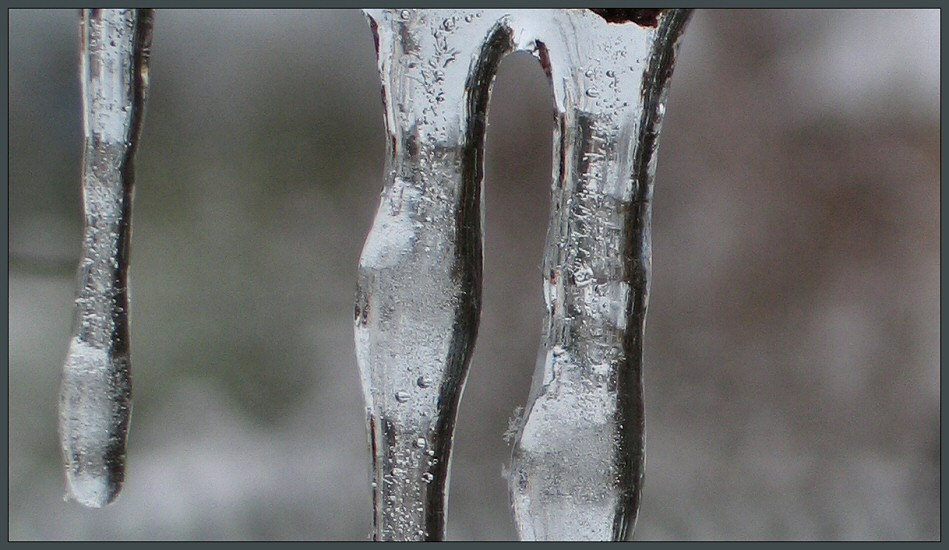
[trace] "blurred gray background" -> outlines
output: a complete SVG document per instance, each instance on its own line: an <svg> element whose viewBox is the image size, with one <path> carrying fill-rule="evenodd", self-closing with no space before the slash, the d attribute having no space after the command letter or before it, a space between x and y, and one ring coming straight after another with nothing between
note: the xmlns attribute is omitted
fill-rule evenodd
<svg viewBox="0 0 949 550"><path fill-rule="evenodd" d="M158 11L154 38L150 95L138 160L132 247L132 358L135 396L125 493L107 510L87 510L65 501L56 426L60 370L69 339L82 221L80 198L81 119L78 77L78 19L76 10L10 11L9 527L11 539L190 539L365 540L369 531L368 452L351 325L357 259L381 190L384 147L381 104L371 32L359 11ZM664 125L654 203L654 268L646 341L647 471L637 539L939 539L939 11L701 11L697 12L683 40ZM525 402L539 341L543 308L540 267L549 206L552 106L542 69L531 56L506 57L493 91L486 157L485 295L480 335L458 419L449 504L449 540L514 538L503 468L511 450L502 438L513 409Z"/></svg>

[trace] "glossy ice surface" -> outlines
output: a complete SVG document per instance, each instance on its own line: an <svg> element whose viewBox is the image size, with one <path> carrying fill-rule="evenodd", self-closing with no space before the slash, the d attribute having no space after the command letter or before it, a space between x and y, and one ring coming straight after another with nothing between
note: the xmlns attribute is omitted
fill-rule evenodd
<svg viewBox="0 0 949 550"><path fill-rule="evenodd" d="M375 36L386 113L387 161L381 201L361 257L355 314L357 353L366 404L373 458L374 537L379 540L438 540L443 538L449 462L454 421L477 331L480 308L482 252L482 157L489 92L500 58L514 50L530 50L540 61L552 84L556 125L551 216L544 265L545 297L548 315L539 364L513 456L510 487L518 535L525 540L624 539L629 535L638 507L643 468L642 343L650 268L650 207L657 141L677 41L688 17L688 10L667 10L630 19L607 17L589 10L386 10L365 10Z"/></svg>
<svg viewBox="0 0 949 550"><path fill-rule="evenodd" d="M124 481L125 448L131 409L128 310L128 278L131 198L133 174L132 161L138 136L147 85L147 63L152 17L151 10L102 10L82 10L81 82L83 93L84 146L82 184L85 223L73 335L64 365L60 404L60 431L66 471L67 497L89 507L101 507L114 501Z"/></svg>

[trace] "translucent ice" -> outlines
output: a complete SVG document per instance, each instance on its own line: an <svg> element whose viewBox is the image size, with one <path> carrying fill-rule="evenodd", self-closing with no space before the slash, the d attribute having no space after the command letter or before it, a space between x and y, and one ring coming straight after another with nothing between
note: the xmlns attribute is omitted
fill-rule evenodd
<svg viewBox="0 0 949 550"><path fill-rule="evenodd" d="M507 37L493 29L494 22L452 10L365 10L375 37L386 112L387 152L384 184L379 207L360 260L355 321L357 353L368 416L373 463L374 511L373 533L375 540L440 540L444 537L445 505L453 425L477 330L481 296L482 155L488 92Z"/></svg>
<svg viewBox="0 0 949 550"><path fill-rule="evenodd" d="M643 477L644 439L642 372L642 342L648 294L651 257L651 206L656 146L677 42L690 12L684 10L586 10L563 10L553 13L537 33L534 49L550 73L556 106L552 210L543 269L547 314L541 355L512 459L510 489L518 534L522 540L624 540L632 531L638 510ZM609 12L637 12L626 16ZM656 12L652 21L645 12Z"/></svg>
<svg viewBox="0 0 949 550"><path fill-rule="evenodd" d="M643 463L642 376L642 337L648 291L650 210L657 138L677 40L689 15L682 10L419 10L365 10L375 37L385 109L387 158L382 197L360 261L355 315L357 354L366 404L373 460L374 536L377 540L440 540L444 534L445 506L453 425L477 331L481 287L482 156L488 97L498 63L505 54L519 48L538 56L554 90L557 123L552 209L544 271L547 320L541 361L515 447L510 486L519 536L523 539L624 539L638 509Z"/></svg>
<svg viewBox="0 0 949 550"><path fill-rule="evenodd" d="M133 177L132 161L138 138L147 87L147 68L153 10L90 9L81 11L81 74L84 140L82 184L85 223L73 335L64 365L60 403L60 432L65 464L68 497L90 507L102 507L116 499L123 483L127 433L131 410L131 384L129 368L128 273L131 201Z"/></svg>

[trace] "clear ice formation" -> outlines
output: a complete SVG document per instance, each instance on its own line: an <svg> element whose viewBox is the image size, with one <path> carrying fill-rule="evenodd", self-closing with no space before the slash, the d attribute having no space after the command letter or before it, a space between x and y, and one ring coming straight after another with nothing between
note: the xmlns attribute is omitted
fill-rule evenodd
<svg viewBox="0 0 949 550"><path fill-rule="evenodd" d="M67 498L96 509L112 502L119 494L124 478L126 442L131 410L131 387L129 353L128 289L129 243L134 154L140 130L147 87L147 71L153 11L141 9L86 9L81 11L81 75L84 141L82 184L84 212L84 231L73 332L63 370L60 403L60 433L66 473Z"/></svg>
<svg viewBox="0 0 949 550"><path fill-rule="evenodd" d="M511 469L510 490L518 536L523 540L625 540L632 532L639 504L643 472L642 341L649 285L651 204L658 136L678 42L690 10L460 10L364 9L374 34L384 102L387 151L384 184L377 214L360 258L355 315L356 349L367 412L372 459L373 537L377 540L443 540L453 426L477 332L481 299L483 194L481 185L484 135L490 89L500 60L510 51L529 50L539 59L552 85L556 123L551 216L544 262L544 292L547 308L544 339L523 423L518 431Z"/></svg>

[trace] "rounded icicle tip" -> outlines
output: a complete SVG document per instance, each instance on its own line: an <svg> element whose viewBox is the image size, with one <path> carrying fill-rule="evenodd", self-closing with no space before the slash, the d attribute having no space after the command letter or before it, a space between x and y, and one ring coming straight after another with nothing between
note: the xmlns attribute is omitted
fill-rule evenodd
<svg viewBox="0 0 949 550"><path fill-rule="evenodd" d="M101 508L114 502L117 498L121 491L122 482L108 475L97 475L84 472L67 472L67 483L68 493L65 500L72 500L90 508Z"/></svg>
<svg viewBox="0 0 949 550"><path fill-rule="evenodd" d="M75 338L71 343L64 366L59 406L61 442L66 474L67 498L89 507L100 508L115 500L122 488L125 475L126 445L132 406L128 356L123 354L117 355Z"/></svg>

